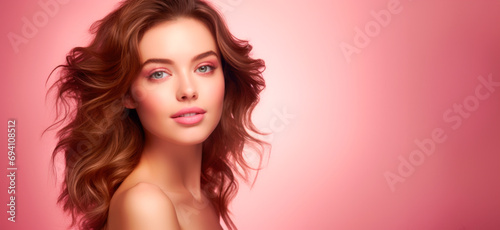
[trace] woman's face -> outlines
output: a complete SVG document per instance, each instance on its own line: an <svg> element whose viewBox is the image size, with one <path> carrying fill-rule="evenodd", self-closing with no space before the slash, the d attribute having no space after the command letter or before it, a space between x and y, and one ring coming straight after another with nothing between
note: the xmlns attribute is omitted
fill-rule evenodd
<svg viewBox="0 0 500 230"><path fill-rule="evenodd" d="M220 56L216 43L209 30L199 21L189 18L178 18L178 19L161 23L146 31L139 45L139 50L142 67L141 72L131 86L131 98L127 99L125 103L127 108L135 108L143 126L147 138L152 138L180 145L189 145L202 143L210 135L217 125L222 113L224 94L224 79Z"/></svg>

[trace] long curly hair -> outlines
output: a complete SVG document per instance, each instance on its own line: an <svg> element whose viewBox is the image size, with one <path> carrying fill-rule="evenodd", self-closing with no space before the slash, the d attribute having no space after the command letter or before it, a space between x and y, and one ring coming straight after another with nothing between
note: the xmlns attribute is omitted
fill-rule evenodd
<svg viewBox="0 0 500 230"><path fill-rule="evenodd" d="M87 47L74 47L67 55L65 64L56 67L60 76L48 91L56 90L56 107L58 116L50 128L60 127L57 133L58 142L52 154L53 163L59 154L63 154L65 161L64 180L58 202L63 204L63 209L72 216L72 225L84 229L102 229L106 224L110 201L115 191L139 162L145 139L143 128L135 110L125 109L123 99L131 94L130 89L133 79L139 74L140 68L138 45L145 31L159 23L181 17L190 17L198 20L207 26L215 39L221 55L225 84L225 92L221 119L214 131L203 143L201 174L201 188L229 229L237 229L229 215L228 205L238 191L237 174L247 181L250 170L255 169L244 159L244 146L256 146L261 160L263 147L266 143L251 134L261 134L251 121L252 112L259 100L259 94L265 87L265 82L262 76L265 66L264 60L249 57L252 47L247 41L238 39L230 33L220 14L208 3L198 0L125 0L111 13L91 26L90 31L94 37Z"/></svg>

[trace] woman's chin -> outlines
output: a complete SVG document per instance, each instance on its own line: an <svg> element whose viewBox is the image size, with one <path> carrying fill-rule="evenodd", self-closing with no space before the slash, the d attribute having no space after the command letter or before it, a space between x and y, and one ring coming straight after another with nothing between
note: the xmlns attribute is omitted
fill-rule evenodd
<svg viewBox="0 0 500 230"><path fill-rule="evenodd" d="M181 146L186 146L202 144L208 137L208 135L198 135L194 136L176 136L175 139L173 139L167 140L173 144L175 144Z"/></svg>

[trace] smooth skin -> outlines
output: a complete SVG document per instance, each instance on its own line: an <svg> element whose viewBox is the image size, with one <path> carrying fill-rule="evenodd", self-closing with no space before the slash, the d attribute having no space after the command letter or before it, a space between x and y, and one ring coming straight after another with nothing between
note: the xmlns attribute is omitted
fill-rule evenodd
<svg viewBox="0 0 500 230"><path fill-rule="evenodd" d="M191 18L179 18L174 20L163 22L146 31L139 45L140 59L143 66L142 71L131 86L131 95L126 96L125 103L126 107L137 111L145 132L145 146L138 165L120 186L112 197L108 217L106 230L121 230L222 229L216 211L200 188L202 144L213 131L221 118L224 95L224 79L219 52L216 43L209 30L201 22ZM180 110L189 107L198 107L206 110L202 122L192 125L178 124L171 116Z"/></svg>

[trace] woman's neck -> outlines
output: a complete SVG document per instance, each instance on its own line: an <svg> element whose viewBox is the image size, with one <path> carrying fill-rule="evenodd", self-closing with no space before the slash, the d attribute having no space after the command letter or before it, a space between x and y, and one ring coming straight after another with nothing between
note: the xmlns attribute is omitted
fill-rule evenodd
<svg viewBox="0 0 500 230"><path fill-rule="evenodd" d="M202 144L188 145L180 145L153 138L146 137L146 141L140 162L139 164L147 170L150 177L158 183L167 187L172 191L187 191L191 193L195 199L201 199L200 179L202 154Z"/></svg>

